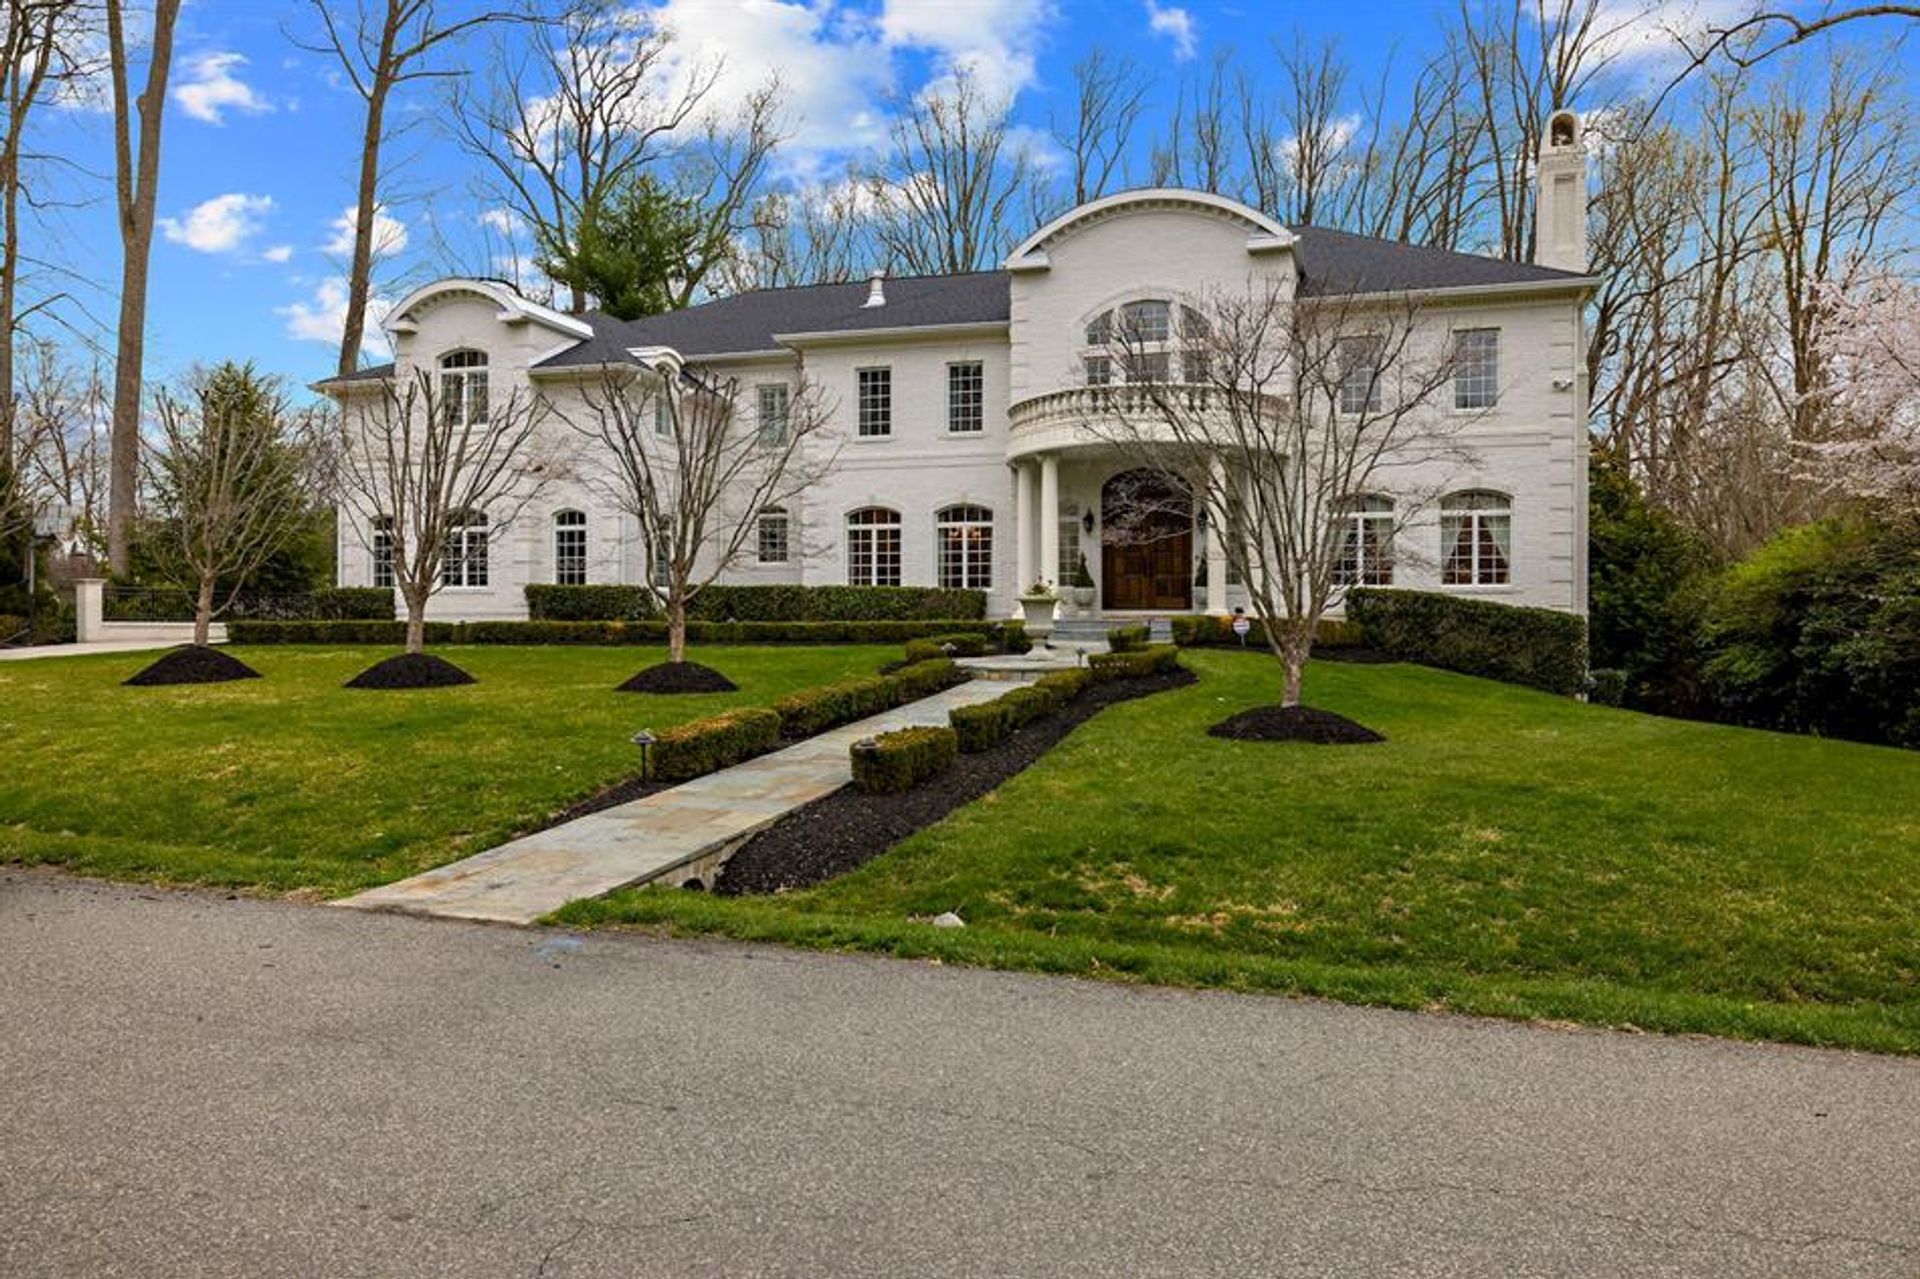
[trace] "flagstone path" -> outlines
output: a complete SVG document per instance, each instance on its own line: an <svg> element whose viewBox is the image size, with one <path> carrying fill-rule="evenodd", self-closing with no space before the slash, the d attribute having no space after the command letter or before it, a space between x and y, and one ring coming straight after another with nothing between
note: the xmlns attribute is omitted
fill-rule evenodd
<svg viewBox="0 0 1920 1279"><path fill-rule="evenodd" d="M856 740L901 727L946 724L951 708L990 700L1008 691L1005 680L973 680L891 711L827 732L778 751L673 787L521 838L466 859L335 902L344 907L528 924L567 903L647 881L682 883L695 878L708 886L721 861L749 836L794 810L851 782L850 747Z"/></svg>

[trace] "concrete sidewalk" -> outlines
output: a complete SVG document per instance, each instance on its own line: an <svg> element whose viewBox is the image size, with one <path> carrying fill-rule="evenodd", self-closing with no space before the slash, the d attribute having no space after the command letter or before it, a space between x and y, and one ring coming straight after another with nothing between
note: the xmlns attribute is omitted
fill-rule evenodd
<svg viewBox="0 0 1920 1279"><path fill-rule="evenodd" d="M105 640L12 648L0 648L0 661L18 661L38 658L67 657L119 653L133 653L164 650L183 646L185 641L177 639L144 639L140 640ZM215 645L225 643L224 627L216 627L210 639Z"/></svg>
<svg viewBox="0 0 1920 1279"><path fill-rule="evenodd" d="M1009 691L1006 681L974 680L889 712L810 738L793 746L517 840L469 858L333 903L346 907L527 924L569 902L655 879L678 883L697 878L709 884L721 861L749 836L792 811L839 789L852 779L848 748L858 739L910 725L944 725L953 707L990 700Z"/></svg>

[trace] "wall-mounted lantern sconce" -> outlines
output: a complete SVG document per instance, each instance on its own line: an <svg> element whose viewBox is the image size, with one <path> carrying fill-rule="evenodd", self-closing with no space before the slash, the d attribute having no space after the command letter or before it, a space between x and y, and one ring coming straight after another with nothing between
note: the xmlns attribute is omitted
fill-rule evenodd
<svg viewBox="0 0 1920 1279"><path fill-rule="evenodd" d="M1088 534L1092 534L1095 523L1093 512L1089 509L1082 514L1081 522L1083 531Z"/></svg>

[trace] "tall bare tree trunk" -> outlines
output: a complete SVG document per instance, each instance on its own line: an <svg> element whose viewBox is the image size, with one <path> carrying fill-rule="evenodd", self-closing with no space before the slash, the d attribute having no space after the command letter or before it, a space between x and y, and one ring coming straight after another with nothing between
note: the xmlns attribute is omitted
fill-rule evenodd
<svg viewBox="0 0 1920 1279"><path fill-rule="evenodd" d="M384 134L384 111L393 80L394 43L398 33L399 5L389 3L387 19L383 25L379 57L370 79L356 199L356 220L352 257L348 277L347 304L336 374L344 376L356 370L364 337L374 246L380 152Z"/></svg>
<svg viewBox="0 0 1920 1279"><path fill-rule="evenodd" d="M194 623L193 644L203 647L209 643L215 586L214 574L202 573L199 580Z"/></svg>
<svg viewBox="0 0 1920 1279"><path fill-rule="evenodd" d="M686 640L687 613L685 600L676 592L668 603L669 647L669 663L681 663L684 659Z"/></svg>
<svg viewBox="0 0 1920 1279"><path fill-rule="evenodd" d="M136 493L148 275L160 154L161 128L170 66L173 34L181 0L155 0L147 82L136 103L128 102L129 67L123 24L124 0L106 0L115 113L116 191L123 255L110 452L108 546L110 571L122 575L128 570L131 529ZM131 136L135 108L140 119L137 162Z"/></svg>

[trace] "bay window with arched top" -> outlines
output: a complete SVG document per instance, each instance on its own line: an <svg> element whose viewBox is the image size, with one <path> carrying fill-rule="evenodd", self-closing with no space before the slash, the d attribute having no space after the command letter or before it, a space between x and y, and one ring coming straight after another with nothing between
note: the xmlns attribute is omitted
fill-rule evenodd
<svg viewBox="0 0 1920 1279"><path fill-rule="evenodd" d="M901 519L898 512L886 507L866 507L851 512L846 518L846 535L848 583L852 585L897 586L901 584L902 551Z"/></svg>
<svg viewBox="0 0 1920 1279"><path fill-rule="evenodd" d="M1183 381L1205 381L1208 369L1206 342L1210 332L1205 318L1194 308L1157 298L1134 300L1095 315L1085 326L1082 370L1087 385L1171 381L1178 375Z"/></svg>

